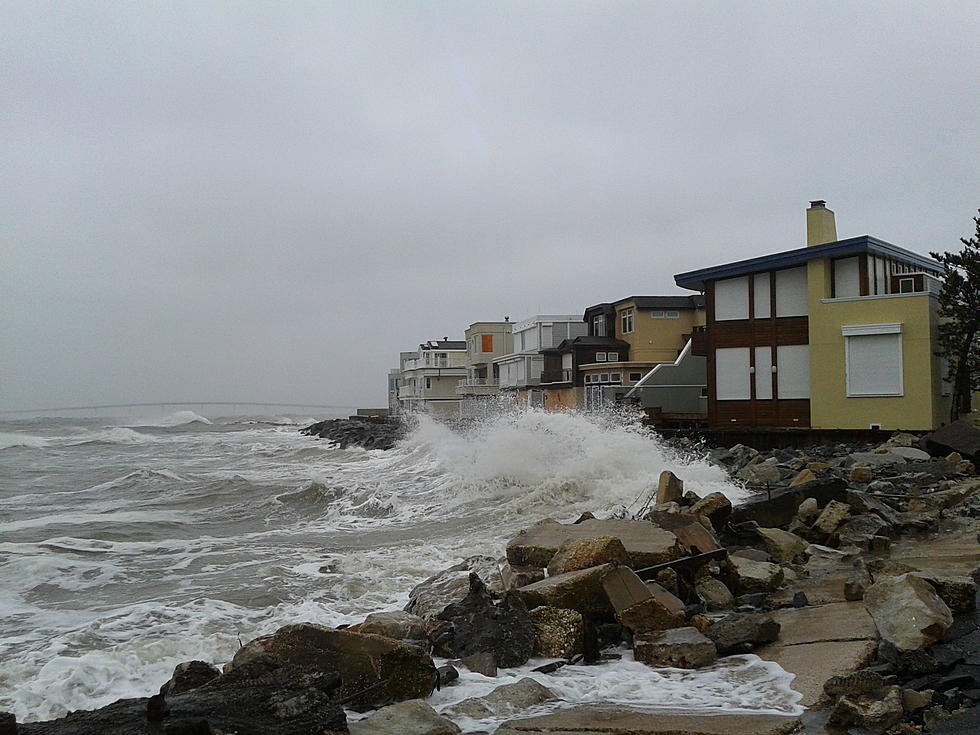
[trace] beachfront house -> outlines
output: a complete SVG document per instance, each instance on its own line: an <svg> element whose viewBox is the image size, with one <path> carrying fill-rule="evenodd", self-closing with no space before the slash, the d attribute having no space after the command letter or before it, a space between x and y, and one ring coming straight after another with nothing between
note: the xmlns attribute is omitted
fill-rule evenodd
<svg viewBox="0 0 980 735"><path fill-rule="evenodd" d="M417 351L400 353L400 367L397 392L398 400L398 414L426 412L438 418L453 419L460 415L460 398L456 390L458 384L467 374L466 341L443 339L420 344Z"/></svg>
<svg viewBox="0 0 980 735"><path fill-rule="evenodd" d="M930 430L941 425L948 415L949 392L937 352L937 300L942 266L930 258L867 235L838 240L834 213L818 200L806 212L808 246L675 275L677 285L703 293L706 304L706 323L694 334L693 351L707 359L707 421L711 427L782 427L828 429Z"/></svg>
<svg viewBox="0 0 980 735"><path fill-rule="evenodd" d="M488 321L472 323L465 331L465 356L466 376L457 381L455 391L460 399L460 416L473 418L486 415L496 403L496 397L499 392L499 367L493 363L495 359L512 352L512 326L508 316L503 321L495 322Z"/></svg>

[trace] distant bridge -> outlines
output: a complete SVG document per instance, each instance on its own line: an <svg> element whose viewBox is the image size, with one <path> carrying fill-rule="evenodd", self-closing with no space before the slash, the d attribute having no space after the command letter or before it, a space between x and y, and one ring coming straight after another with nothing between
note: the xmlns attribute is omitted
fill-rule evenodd
<svg viewBox="0 0 980 735"><path fill-rule="evenodd" d="M232 407L236 409L253 407L262 408L290 408L327 410L337 412L355 412L357 407L349 406L328 405L309 403L276 403L241 401L227 401L223 402L209 401L187 401L171 402L163 401L158 402L123 403L81 406L22 409L0 409L0 414L49 413L67 411L71 412L93 410L104 410L130 408L184 408L199 407L203 409L207 407Z"/></svg>

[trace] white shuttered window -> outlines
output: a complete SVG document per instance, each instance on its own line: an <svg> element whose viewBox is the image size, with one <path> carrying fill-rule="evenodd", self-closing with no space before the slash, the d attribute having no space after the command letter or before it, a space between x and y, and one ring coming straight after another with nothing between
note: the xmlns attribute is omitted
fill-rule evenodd
<svg viewBox="0 0 980 735"><path fill-rule="evenodd" d="M860 325L843 326L842 333L845 338L847 397L904 396L901 323L890 324Z"/></svg>
<svg viewBox="0 0 980 735"><path fill-rule="evenodd" d="M776 271L775 276L776 304L776 317L803 316L808 315L807 292L807 266Z"/></svg>
<svg viewBox="0 0 980 735"><path fill-rule="evenodd" d="M715 282L714 297L715 320L724 320L749 319L748 306L749 302L748 295L748 277L739 277Z"/></svg>
<svg viewBox="0 0 980 735"><path fill-rule="evenodd" d="M809 345L779 345L777 349L777 381L778 399L810 399L810 378Z"/></svg>
<svg viewBox="0 0 980 735"><path fill-rule="evenodd" d="M749 347L743 348L724 348L715 350L716 400L747 400L751 398L750 361Z"/></svg>
<svg viewBox="0 0 980 735"><path fill-rule="evenodd" d="M844 258L833 261L834 273L834 298L856 297L860 295L860 278L859 257Z"/></svg>

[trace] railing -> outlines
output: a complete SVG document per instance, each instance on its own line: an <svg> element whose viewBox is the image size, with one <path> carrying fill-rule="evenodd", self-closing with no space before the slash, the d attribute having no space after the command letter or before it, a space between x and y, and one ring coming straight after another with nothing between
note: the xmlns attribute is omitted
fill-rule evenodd
<svg viewBox="0 0 980 735"><path fill-rule="evenodd" d="M493 379L481 378L465 378L458 381L458 387L494 387L498 385L497 381Z"/></svg>

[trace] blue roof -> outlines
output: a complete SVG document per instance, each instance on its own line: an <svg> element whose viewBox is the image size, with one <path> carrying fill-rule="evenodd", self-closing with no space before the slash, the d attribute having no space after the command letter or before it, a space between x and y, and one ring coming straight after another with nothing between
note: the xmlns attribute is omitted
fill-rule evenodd
<svg viewBox="0 0 980 735"><path fill-rule="evenodd" d="M703 292L705 282L739 276L761 271L792 267L819 258L830 257L834 258L867 253L871 253L908 262L926 271L941 272L943 267L935 260L867 235L809 247L805 247L675 275L674 280L678 286Z"/></svg>

